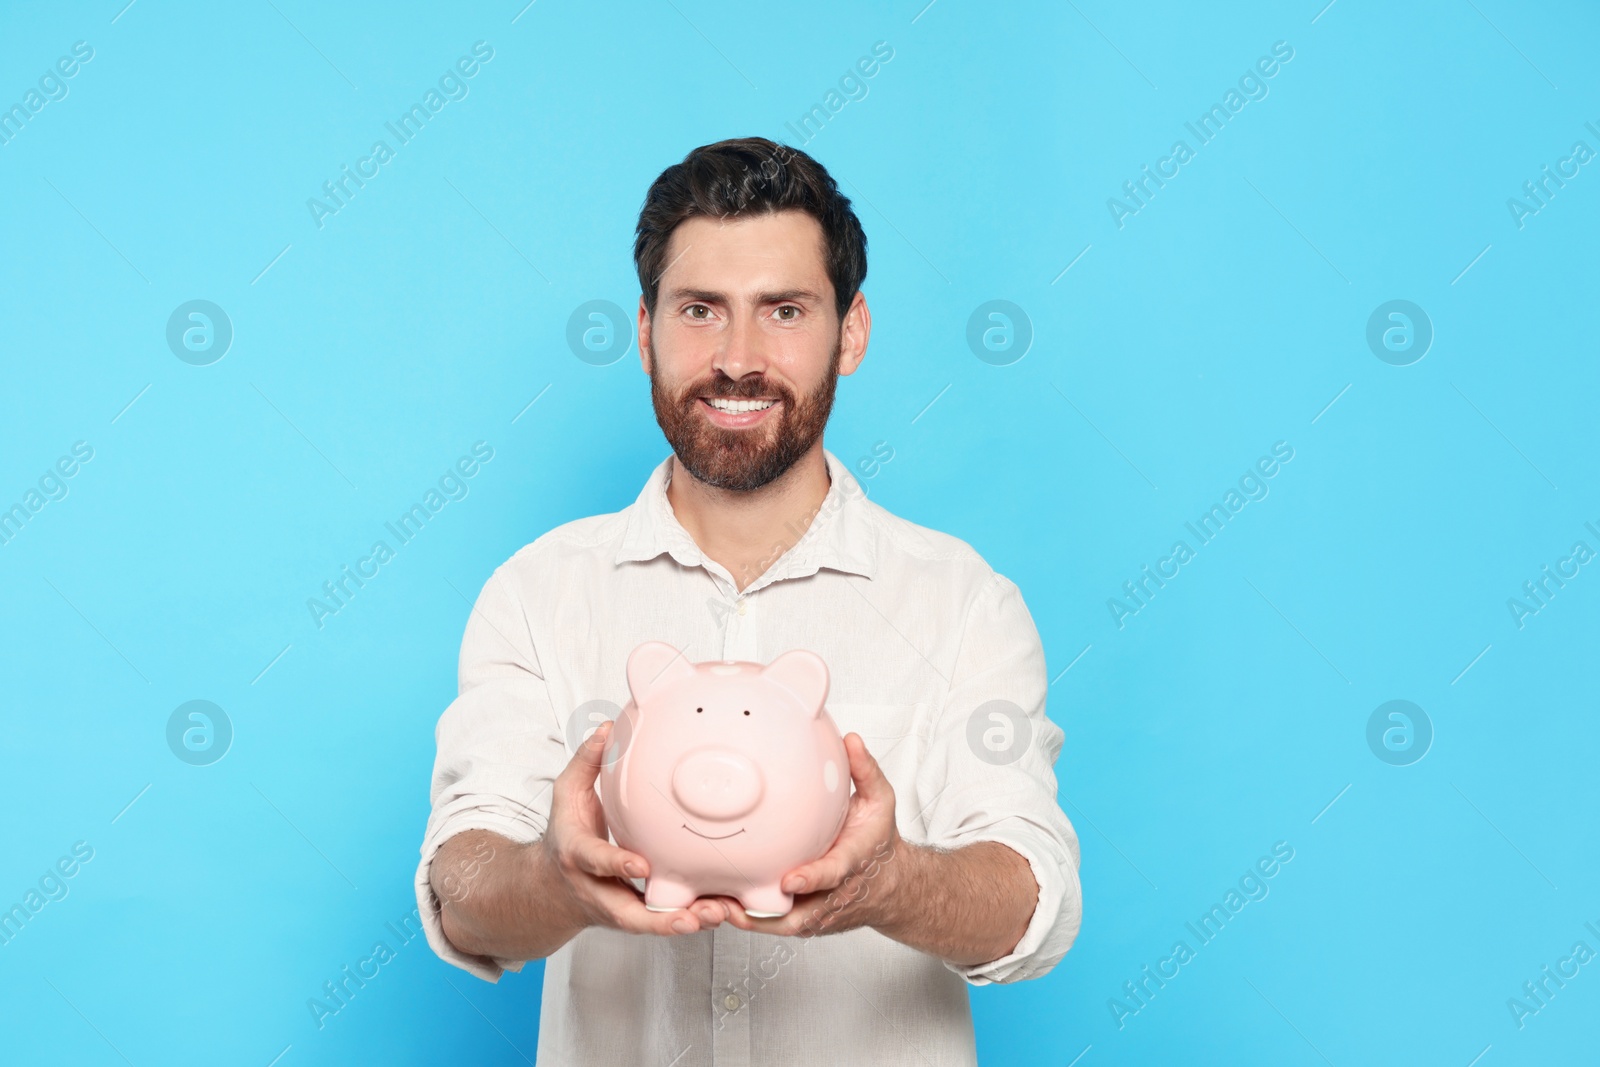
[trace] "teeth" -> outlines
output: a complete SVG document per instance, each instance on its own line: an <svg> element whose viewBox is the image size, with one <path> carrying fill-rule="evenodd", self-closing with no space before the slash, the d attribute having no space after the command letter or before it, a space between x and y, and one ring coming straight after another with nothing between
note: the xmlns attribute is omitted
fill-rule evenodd
<svg viewBox="0 0 1600 1067"><path fill-rule="evenodd" d="M707 398L707 402L717 410L729 413L743 413L764 410L774 404L776 400L737 400L722 398Z"/></svg>

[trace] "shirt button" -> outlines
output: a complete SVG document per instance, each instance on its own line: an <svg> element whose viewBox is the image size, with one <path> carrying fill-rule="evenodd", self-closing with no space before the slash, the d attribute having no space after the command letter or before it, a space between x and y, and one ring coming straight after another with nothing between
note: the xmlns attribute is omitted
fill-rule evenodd
<svg viewBox="0 0 1600 1067"><path fill-rule="evenodd" d="M723 1000L724 1007L729 1011L736 1011L741 1005L741 1000L737 995L729 993Z"/></svg>
<svg viewBox="0 0 1600 1067"><path fill-rule="evenodd" d="M738 614L742 616L746 615L746 601L744 598L740 598L738 602Z"/></svg>

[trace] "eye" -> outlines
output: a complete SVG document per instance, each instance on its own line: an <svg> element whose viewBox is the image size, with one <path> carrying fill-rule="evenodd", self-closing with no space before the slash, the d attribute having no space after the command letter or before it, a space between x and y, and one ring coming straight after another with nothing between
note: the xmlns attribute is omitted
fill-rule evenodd
<svg viewBox="0 0 1600 1067"><path fill-rule="evenodd" d="M710 314L710 308L703 304L693 304L686 309L690 318L695 319L702 320Z"/></svg>
<svg viewBox="0 0 1600 1067"><path fill-rule="evenodd" d="M798 316L801 309L794 305L790 304L781 306L775 310L774 315L782 321L794 321Z"/></svg>
<svg viewBox="0 0 1600 1067"><path fill-rule="evenodd" d="M703 713L703 708L701 707L697 707L696 710L697 713Z"/></svg>
<svg viewBox="0 0 1600 1067"><path fill-rule="evenodd" d="M743 713L746 716L750 716L751 712L748 710L744 710Z"/></svg>

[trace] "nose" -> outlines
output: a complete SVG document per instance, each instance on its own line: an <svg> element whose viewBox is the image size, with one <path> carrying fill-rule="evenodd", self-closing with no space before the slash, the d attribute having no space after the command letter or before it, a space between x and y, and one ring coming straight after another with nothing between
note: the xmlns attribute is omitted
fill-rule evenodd
<svg viewBox="0 0 1600 1067"><path fill-rule="evenodd" d="M737 753L720 749L702 749L687 756L678 763L672 774L672 791L677 802L689 813L702 818L718 820L731 820L746 814L756 807L762 796L763 780L760 772L752 761Z"/></svg>
<svg viewBox="0 0 1600 1067"><path fill-rule="evenodd" d="M713 367L736 381L752 373L764 373L769 363L760 323L755 316L738 311L734 313L732 321L723 333L722 343L713 360Z"/></svg>

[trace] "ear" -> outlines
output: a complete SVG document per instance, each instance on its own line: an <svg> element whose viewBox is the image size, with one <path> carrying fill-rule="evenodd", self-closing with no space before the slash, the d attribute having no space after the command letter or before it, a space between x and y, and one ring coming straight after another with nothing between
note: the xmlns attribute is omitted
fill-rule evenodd
<svg viewBox="0 0 1600 1067"><path fill-rule="evenodd" d="M640 703L652 690L694 674L694 666L674 647L663 642L651 641L640 645L629 655L626 671L630 691L635 703Z"/></svg>
<svg viewBox="0 0 1600 1067"><path fill-rule="evenodd" d="M639 342L638 346L642 369L648 376L651 372L652 356L651 346L652 336L652 326L649 310L645 302L644 294L641 294L639 307L636 316L637 322L636 326Z"/></svg>
<svg viewBox="0 0 1600 1067"><path fill-rule="evenodd" d="M820 656L806 650L792 650L779 656L763 669L762 675L793 693L813 716L823 711L829 688L829 673L826 665Z"/></svg>

